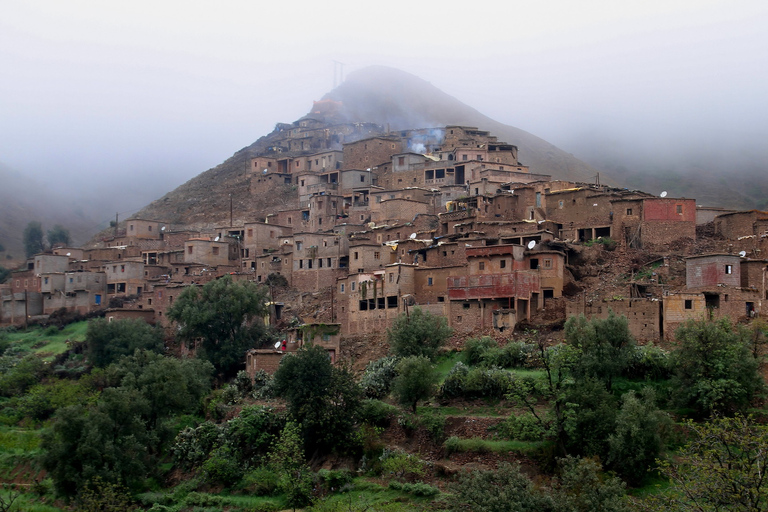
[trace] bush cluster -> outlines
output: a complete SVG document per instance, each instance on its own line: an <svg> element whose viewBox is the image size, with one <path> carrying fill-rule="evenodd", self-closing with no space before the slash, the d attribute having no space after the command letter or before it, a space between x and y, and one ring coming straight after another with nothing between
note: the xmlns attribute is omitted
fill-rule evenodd
<svg viewBox="0 0 768 512"><path fill-rule="evenodd" d="M488 398L503 399L508 392L512 381L511 373L499 367L481 368L475 368L471 369L459 361L450 371L440 389L440 395L445 398L465 398L469 399L480 398Z"/></svg>
<svg viewBox="0 0 768 512"><path fill-rule="evenodd" d="M391 389L393 381L397 375L396 367L399 361L399 357L395 356L387 356L380 359L368 363L360 383L361 388L365 397L379 399L386 397L389 393Z"/></svg>

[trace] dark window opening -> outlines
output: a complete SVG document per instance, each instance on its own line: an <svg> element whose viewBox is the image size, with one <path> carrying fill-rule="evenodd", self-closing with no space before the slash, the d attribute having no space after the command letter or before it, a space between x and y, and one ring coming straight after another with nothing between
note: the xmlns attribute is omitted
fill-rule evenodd
<svg viewBox="0 0 768 512"><path fill-rule="evenodd" d="M687 310L692 310L693 308L693 301L690 299L686 299L684 302L684 308Z"/></svg>
<svg viewBox="0 0 768 512"><path fill-rule="evenodd" d="M531 258L530 261L530 269L538 269L539 267L539 260L536 258Z"/></svg>

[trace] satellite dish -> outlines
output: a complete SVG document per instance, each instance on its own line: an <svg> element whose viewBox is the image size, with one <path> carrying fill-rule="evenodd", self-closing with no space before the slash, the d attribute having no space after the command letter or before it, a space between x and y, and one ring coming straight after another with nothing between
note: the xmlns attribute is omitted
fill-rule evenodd
<svg viewBox="0 0 768 512"><path fill-rule="evenodd" d="M414 233L410 234L409 238L413 240L414 239L416 239L417 235L417 233Z"/></svg>
<svg viewBox="0 0 768 512"><path fill-rule="evenodd" d="M275 349L279 349L281 345L281 344L279 341L275 343L274 347Z"/></svg>
<svg viewBox="0 0 768 512"><path fill-rule="evenodd" d="M536 244L537 243L533 240L531 240L527 245L527 247L529 250L534 248Z"/></svg>
<svg viewBox="0 0 768 512"><path fill-rule="evenodd" d="M71 252L70 254L69 252L65 255L70 256L71 256Z"/></svg>
<svg viewBox="0 0 768 512"><path fill-rule="evenodd" d="M668 192L666 191L662 191L660 195L661 198L663 198L667 196Z"/></svg>
<svg viewBox="0 0 768 512"><path fill-rule="evenodd" d="M218 236L213 240L216 242L218 242L220 239L220 237Z"/></svg>
<svg viewBox="0 0 768 512"><path fill-rule="evenodd" d="M744 257L745 257L747 253L745 252L747 251L741 251L739 254L739 256L743 258Z"/></svg>
<svg viewBox="0 0 768 512"><path fill-rule="evenodd" d="M166 227L164 226L162 226L161 229L161 231L165 231Z"/></svg>

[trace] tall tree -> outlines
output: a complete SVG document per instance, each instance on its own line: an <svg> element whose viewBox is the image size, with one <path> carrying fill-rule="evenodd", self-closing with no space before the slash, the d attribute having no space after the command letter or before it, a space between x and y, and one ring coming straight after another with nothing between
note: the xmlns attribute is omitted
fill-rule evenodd
<svg viewBox="0 0 768 512"><path fill-rule="evenodd" d="M730 413L746 408L749 404L765 387L758 370L759 362L754 356L752 348L752 334L742 326L733 325L728 319L712 320L688 321L675 332L678 345L673 354L677 370L674 379L674 384L677 390L675 394L681 406L693 407L700 415L715 413Z"/></svg>
<svg viewBox="0 0 768 512"><path fill-rule="evenodd" d="M261 318L266 312L266 304L268 300L267 288L251 282L240 281L234 282L229 275L201 286L188 287L178 298L168 312L168 317L179 324L179 335L181 339L191 342L202 340L200 355L208 359L220 374L227 376L233 376L244 362L246 350L257 347L269 340L268 330Z"/></svg>
<svg viewBox="0 0 768 512"><path fill-rule="evenodd" d="M118 360L120 357L133 354L135 350L140 349L161 352L163 348L162 329L151 326L142 320L134 319L128 319L109 322L105 319L94 319L89 322L86 334L86 347L88 358L93 365L100 367L104 367Z"/></svg>
<svg viewBox="0 0 768 512"><path fill-rule="evenodd" d="M68 246L71 242L70 232L60 224L56 224L53 228L47 231L47 238L48 242L51 247L58 245Z"/></svg>
<svg viewBox="0 0 768 512"><path fill-rule="evenodd" d="M401 405L409 406L415 414L417 404L419 400L424 400L432 396L434 393L438 378L437 372L429 359L422 356L416 357L409 357L400 361L396 367L398 375L394 380L392 385L394 394Z"/></svg>
<svg viewBox="0 0 768 512"><path fill-rule="evenodd" d="M24 230L23 234L23 238L26 256L30 257L35 254L43 252L44 248L43 232L42 225L36 221L30 221Z"/></svg>
<svg viewBox="0 0 768 512"><path fill-rule="evenodd" d="M436 357L439 348L445 343L452 333L452 329L447 325L447 321L444 317L431 314L415 306L409 313L400 314L394 321L391 328L387 330L387 334L391 351L396 355L401 357L418 356L425 356L432 360Z"/></svg>
<svg viewBox="0 0 768 512"><path fill-rule="evenodd" d="M337 368L332 365L325 349L313 344L300 349L297 353L285 356L274 376L274 387L276 395L286 399L291 417L301 425L307 449L325 451L341 448L348 439L354 427L361 401L361 391L352 374L344 368Z"/></svg>

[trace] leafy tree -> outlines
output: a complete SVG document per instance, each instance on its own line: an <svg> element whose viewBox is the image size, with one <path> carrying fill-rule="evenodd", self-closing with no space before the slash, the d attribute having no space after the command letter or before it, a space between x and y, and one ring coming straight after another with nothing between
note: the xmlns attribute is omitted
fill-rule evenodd
<svg viewBox="0 0 768 512"><path fill-rule="evenodd" d="M260 319L266 312L267 288L254 283L241 281L234 282L228 275L199 287L188 287L176 300L168 313L168 317L179 324L179 337L190 342L202 340L201 355L209 360L220 374L227 376L235 374L238 368L244 364L245 352L250 348L259 346L268 340L267 328Z"/></svg>
<svg viewBox="0 0 768 512"><path fill-rule="evenodd" d="M560 460L561 470L560 478L555 479L553 497L555 503L554 512L623 512L629 510L628 504L625 498L625 484L619 477L603 474L601 464L595 460L587 458L581 458L568 457Z"/></svg>
<svg viewBox="0 0 768 512"><path fill-rule="evenodd" d="M110 388L104 391L98 403L93 408L80 405L67 407L58 411L52 429L43 436L42 446L44 452L42 464L51 476L58 494L68 496L75 495L85 483L100 476L105 482L135 485L145 478L155 466L148 447L155 444L152 433L148 431L142 417L148 413L148 401L136 389Z"/></svg>
<svg viewBox="0 0 768 512"><path fill-rule="evenodd" d="M397 375L396 367L400 359L395 356L385 356L385 357L369 362L361 379L360 385L366 397L380 399L385 397L389 394L393 381Z"/></svg>
<svg viewBox="0 0 768 512"><path fill-rule="evenodd" d="M124 388L137 390L147 401L147 408L144 416L150 428L157 429L161 420L177 414L192 413L199 411L202 399L210 389L213 369L210 363L197 359L180 359L164 356L148 351L136 351L133 355L124 357L118 362L107 368L105 372L108 381L114 385Z"/></svg>
<svg viewBox="0 0 768 512"><path fill-rule="evenodd" d="M105 367L119 359L120 357L133 354L135 350L148 350L160 353L163 349L163 336L161 328L151 326L141 319L128 319L109 322L104 318L90 320L86 334L87 355L92 364L99 367Z"/></svg>
<svg viewBox="0 0 768 512"><path fill-rule="evenodd" d="M567 343L579 349L581 353L578 363L574 368L574 376L578 378L595 378L603 381L609 391L612 387L613 379L620 375L633 353L635 343L629 331L627 318L623 316L617 316L611 311L607 319L594 318L589 321L584 315L574 316L568 319L565 325L565 338Z"/></svg>
<svg viewBox="0 0 768 512"><path fill-rule="evenodd" d="M145 351L138 351L132 356L127 356L106 369L103 377L107 386L95 404L88 406L81 404L60 409L57 413L51 430L44 435L42 445L44 450L43 465L51 475L58 493L70 496L76 494L83 484L98 477L109 483L136 486L155 470L166 441L170 439L170 427L165 420L175 414L195 412L200 407L200 398L209 390L212 365L202 360L180 360Z"/></svg>
<svg viewBox="0 0 768 512"><path fill-rule="evenodd" d="M705 512L724 511L747 512L768 510L768 482L765 469L768 462L768 429L763 425L758 425L748 418L738 415L732 418L719 418L703 424L697 424L691 421L686 423L691 439L674 460L660 462L660 472L671 481L672 487L667 493L650 497L636 503L641 510L683 512L692 511Z"/></svg>
<svg viewBox="0 0 768 512"><path fill-rule="evenodd" d="M453 495L448 496L449 510L457 512L466 511L507 512L552 511L554 503L550 497L534 488L530 479L521 473L518 465L511 465L503 462L496 470L465 472L459 475L458 481L452 486Z"/></svg>
<svg viewBox="0 0 768 512"><path fill-rule="evenodd" d="M613 395L606 390L602 382L595 379L588 379L576 383L567 389L566 396L565 416L563 422L563 428L567 436L566 446L569 453L590 456L598 456L604 459L608 452L608 436L614 431L616 414L616 400Z"/></svg>
<svg viewBox="0 0 768 512"><path fill-rule="evenodd" d="M396 367L398 375L393 382L393 392L395 396L400 404L410 406L415 414L417 404L419 400L424 400L430 397L434 394L438 379L438 375L430 360L426 357L420 356L412 356L401 360Z"/></svg>
<svg viewBox="0 0 768 512"><path fill-rule="evenodd" d="M424 356L434 360L440 347L444 344L451 335L452 329L447 325L447 321L444 317L431 314L416 306L408 313L399 314L394 321L391 328L387 330L387 334L391 352L399 357Z"/></svg>
<svg viewBox="0 0 768 512"><path fill-rule="evenodd" d="M71 239L69 231L60 224L56 224L53 228L47 231L47 239L50 246L53 247L57 245L61 245L66 246L70 245Z"/></svg>
<svg viewBox="0 0 768 512"><path fill-rule="evenodd" d="M286 399L291 417L301 426L306 447L310 449L330 450L342 446L347 440L356 422L361 400L361 391L352 374L347 369L334 367L331 363L327 351L321 347L310 344L302 348L297 352L284 357L274 376L274 390L276 395Z"/></svg>
<svg viewBox="0 0 768 512"><path fill-rule="evenodd" d="M675 395L681 405L692 407L701 415L716 413L731 413L745 408L765 387L758 370L759 363L752 353L752 335L746 328L732 324L729 319L690 321L682 325L675 334L679 345L673 353L677 370L674 379Z"/></svg>
<svg viewBox="0 0 768 512"><path fill-rule="evenodd" d="M567 436L565 426L565 421L571 407L568 402L567 395L572 383L571 373L579 358L580 354L577 349L569 345L558 345L547 348L541 340L538 344L539 355L545 372L545 379L530 377L516 378L511 381L510 392L506 395L512 402L528 410L531 416L538 424L541 430L548 432L548 437L555 439L557 451L562 455L566 455L566 444ZM550 408L544 412L540 406L542 401L550 404Z"/></svg>
<svg viewBox="0 0 768 512"><path fill-rule="evenodd" d="M44 251L43 230L40 222L34 221L30 221L24 230L23 234L23 238L26 256L29 257Z"/></svg>
<svg viewBox="0 0 768 512"><path fill-rule="evenodd" d="M282 431L269 456L270 464L281 476L278 485L286 495L287 504L295 509L309 504L311 500L312 482L312 471L306 463L299 428L296 424L289 422Z"/></svg>
<svg viewBox="0 0 768 512"><path fill-rule="evenodd" d="M87 483L77 497L77 508L78 512L129 512L137 509L127 488L119 484L107 483L97 476L91 481Z"/></svg>
<svg viewBox="0 0 768 512"><path fill-rule="evenodd" d="M9 365L8 369L0 368L0 396L4 396L9 397L21 395L27 389L40 381L42 377L47 371L44 361L39 357L33 354L29 354L20 359L9 356L3 357Z"/></svg>
<svg viewBox="0 0 768 512"><path fill-rule="evenodd" d="M664 441L671 421L668 415L657 408L655 392L649 387L644 387L638 395L631 391L622 397L622 404L616 416L616 424L614 432L608 437L608 441L610 449L607 461L610 467L631 481L639 482L653 465L656 458L664 447Z"/></svg>

